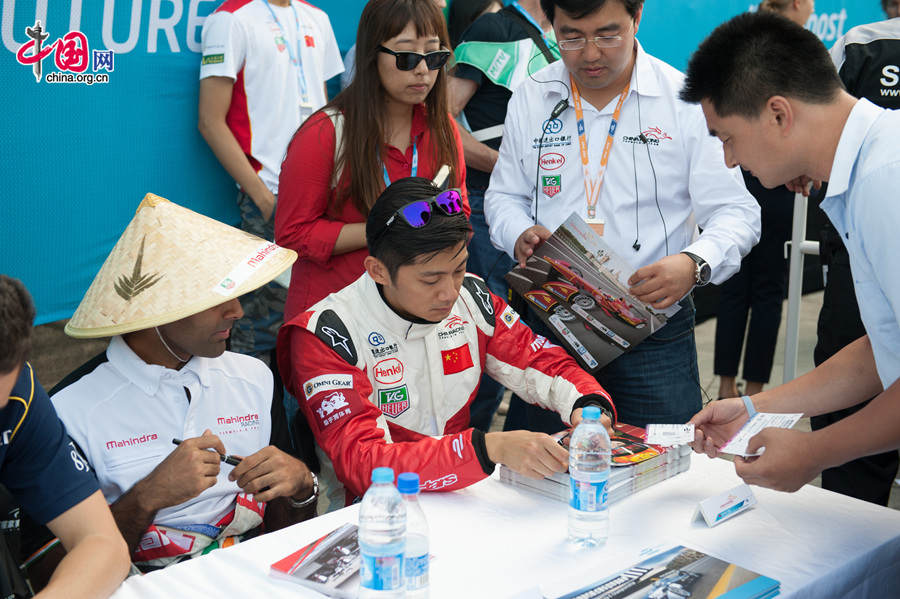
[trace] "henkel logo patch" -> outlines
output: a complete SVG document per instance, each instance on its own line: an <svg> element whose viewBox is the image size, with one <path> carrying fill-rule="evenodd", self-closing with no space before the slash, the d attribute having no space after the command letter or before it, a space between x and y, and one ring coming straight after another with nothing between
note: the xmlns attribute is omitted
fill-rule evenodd
<svg viewBox="0 0 900 599"><path fill-rule="evenodd" d="M543 154L540 158L540 165L541 169L549 171L555 170L560 168L565 164L566 160L562 154L552 152Z"/></svg>
<svg viewBox="0 0 900 599"><path fill-rule="evenodd" d="M409 409L410 405L407 385L389 389L380 389L378 392L378 407L384 415L395 418Z"/></svg>
<svg viewBox="0 0 900 599"><path fill-rule="evenodd" d="M157 440L158 438L157 433L148 433L140 436L119 440L111 440L106 442L105 446L107 450L125 447L130 447L137 446Z"/></svg>
<svg viewBox="0 0 900 599"><path fill-rule="evenodd" d="M401 361L395 358L389 358L380 361L374 365L373 370L374 376L376 381L383 384L393 384L401 382L403 378L404 367Z"/></svg>

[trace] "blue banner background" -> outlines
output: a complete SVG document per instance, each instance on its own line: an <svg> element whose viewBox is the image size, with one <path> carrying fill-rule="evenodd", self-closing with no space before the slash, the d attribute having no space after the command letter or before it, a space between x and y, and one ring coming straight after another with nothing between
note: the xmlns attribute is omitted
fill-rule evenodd
<svg viewBox="0 0 900 599"><path fill-rule="evenodd" d="M0 102L4 110L0 141L4 148L0 169L2 217L0 221L0 272L22 279L36 299L38 324L69 317L145 193L152 192L226 222L237 223L234 185L197 131L197 87L200 35L203 20L221 3L217 0L3 0ZM717 24L755 5L731 0L684 0L680 2L647 0L639 37L648 51L683 70L692 50ZM26 41L25 28L32 26L39 17L50 36L47 46L73 29L84 33L91 49L114 49L114 70L105 84L48 83L45 76L57 70L52 56L43 61L44 80L36 83L31 67L17 63L15 52ZM878 0L817 0L815 13L807 25L828 45L854 25L883 19ZM352 45L363 0L344 0L319 3L329 13L342 53Z"/></svg>

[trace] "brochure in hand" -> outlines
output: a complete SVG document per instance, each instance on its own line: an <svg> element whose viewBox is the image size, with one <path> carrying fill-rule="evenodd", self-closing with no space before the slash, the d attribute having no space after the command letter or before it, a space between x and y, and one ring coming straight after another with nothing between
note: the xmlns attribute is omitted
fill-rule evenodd
<svg viewBox="0 0 900 599"><path fill-rule="evenodd" d="M342 589L338 587L360 570L360 553L358 543L358 525L348 523L272 564L270 568L270 576L292 581L332 597L351 598L356 597L356 589Z"/></svg>
<svg viewBox="0 0 900 599"><path fill-rule="evenodd" d="M627 281L635 269L608 247L601 237L574 212L553 234L537 248L524 267L516 266L506 277L511 289L521 295L585 369L595 371L631 349L660 328L681 308L676 304L662 312L642 303L629 293Z"/></svg>
<svg viewBox="0 0 900 599"><path fill-rule="evenodd" d="M658 553L631 567L575 591L552 599L573 599L583 597L594 599L684 599L691 598L744 599L766 599L779 595L781 582L708 555L700 551L680 546Z"/></svg>

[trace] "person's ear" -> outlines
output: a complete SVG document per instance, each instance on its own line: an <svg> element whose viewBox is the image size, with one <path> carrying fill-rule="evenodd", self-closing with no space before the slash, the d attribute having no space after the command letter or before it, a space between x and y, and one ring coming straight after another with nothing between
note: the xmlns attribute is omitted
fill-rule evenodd
<svg viewBox="0 0 900 599"><path fill-rule="evenodd" d="M383 285L389 285L391 281L389 272L386 266L377 258L370 255L364 259L364 268L371 278L377 283Z"/></svg>
<svg viewBox="0 0 900 599"><path fill-rule="evenodd" d="M634 31L635 35L637 34L641 20L642 16L643 7L643 3L639 6L634 18Z"/></svg>
<svg viewBox="0 0 900 599"><path fill-rule="evenodd" d="M767 101L766 106L767 119L769 123L777 127L782 136L787 135L792 131L795 117L793 106L789 100L782 96L773 96Z"/></svg>

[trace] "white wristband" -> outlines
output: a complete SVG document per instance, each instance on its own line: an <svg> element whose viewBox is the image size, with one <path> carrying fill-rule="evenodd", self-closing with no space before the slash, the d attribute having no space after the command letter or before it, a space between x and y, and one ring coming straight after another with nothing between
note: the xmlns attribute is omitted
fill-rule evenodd
<svg viewBox="0 0 900 599"><path fill-rule="evenodd" d="M744 404L746 410L748 414L749 419L751 419L758 413L754 406L750 397L746 395L741 397Z"/></svg>

